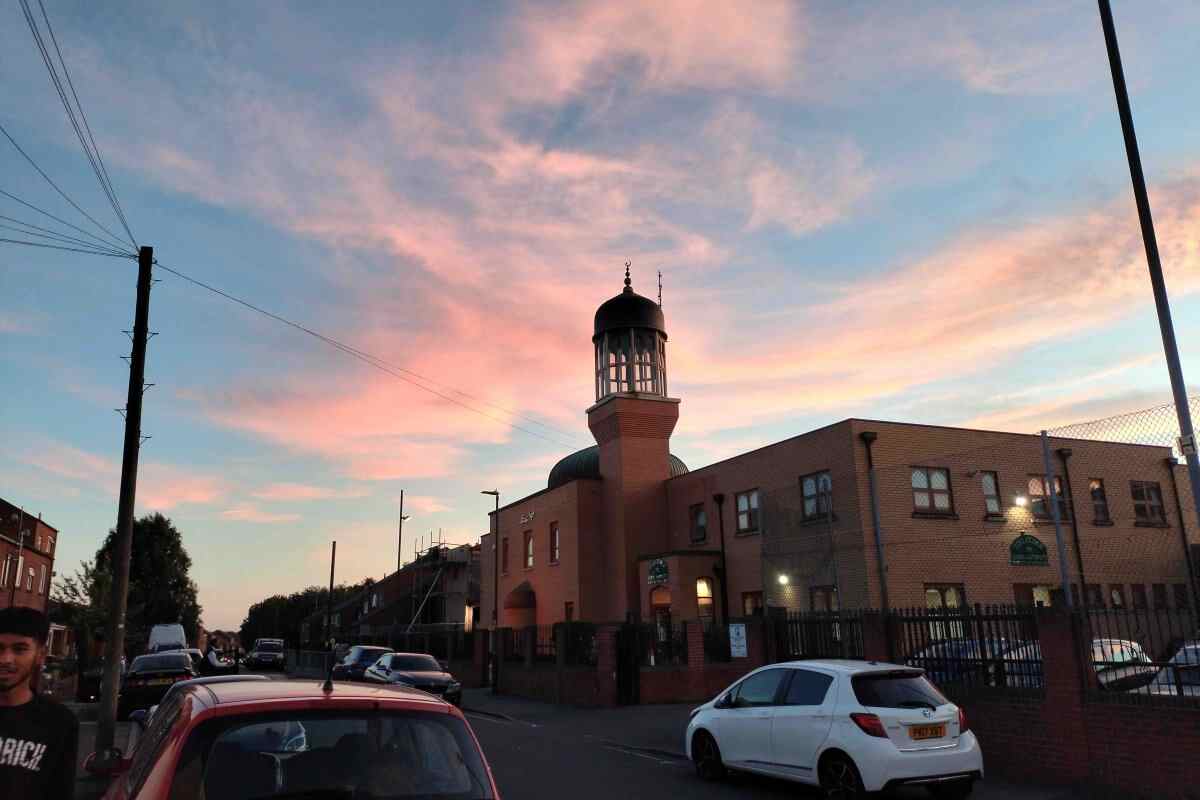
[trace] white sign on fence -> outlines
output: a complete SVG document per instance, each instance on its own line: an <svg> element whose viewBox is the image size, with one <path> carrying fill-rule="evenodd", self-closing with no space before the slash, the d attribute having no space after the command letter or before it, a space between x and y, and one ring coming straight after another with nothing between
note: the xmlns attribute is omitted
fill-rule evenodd
<svg viewBox="0 0 1200 800"><path fill-rule="evenodd" d="M746 636L746 626L742 623L731 623L729 626L729 635L731 658L744 658L748 656Z"/></svg>

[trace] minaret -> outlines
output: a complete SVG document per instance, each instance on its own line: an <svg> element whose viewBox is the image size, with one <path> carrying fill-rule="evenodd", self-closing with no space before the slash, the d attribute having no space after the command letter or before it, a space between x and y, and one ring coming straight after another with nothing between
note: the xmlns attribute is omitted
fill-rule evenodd
<svg viewBox="0 0 1200 800"><path fill-rule="evenodd" d="M624 291L601 305L595 315L594 337L596 402L588 411L588 423L600 449L604 517L601 529L606 542L604 567L613 584L608 594L615 604L602 619L621 619L640 610L637 561L640 555L665 551L668 540L665 481L670 477L669 438L677 422L679 400L667 397L666 340L665 319L659 304L634 292L627 262Z"/></svg>

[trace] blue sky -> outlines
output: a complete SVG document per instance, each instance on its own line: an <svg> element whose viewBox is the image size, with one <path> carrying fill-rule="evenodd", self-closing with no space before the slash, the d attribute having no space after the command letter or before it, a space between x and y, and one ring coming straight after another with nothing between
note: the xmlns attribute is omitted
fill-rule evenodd
<svg viewBox="0 0 1200 800"><path fill-rule="evenodd" d="M619 288L624 260L632 260L634 287L649 296L662 269L673 392L684 400L672 449L693 467L851 415L1028 431L1165 402L1167 385L1095 3L704 4L680 1L654 3L362 4L46 4L133 232L165 263L433 380L489 417L436 397L164 273L154 289L146 407L138 512L167 512L184 533L209 627L234 627L254 599L326 580L328 541L339 540L339 578L380 577L393 566L398 495L406 490L409 538L441 529L448 541L473 541L484 528L493 485L511 500L542 487L555 459L590 442L583 413L591 400L590 314ZM125 261L7 246L0 250L0 372L7 390L0 425L9 456L0 469L3 495L61 528L60 572L91 555L115 520L127 343L136 267ZM1179 3L1114 4L1186 372L1197 374L1200 190L1194 8ZM0 120L62 187L107 226L116 226L53 91L17 4L0 9ZM3 141L0 187L82 226L86 225ZM496 422L514 410L541 438ZM29 211L0 198L0 213L37 222Z"/></svg>

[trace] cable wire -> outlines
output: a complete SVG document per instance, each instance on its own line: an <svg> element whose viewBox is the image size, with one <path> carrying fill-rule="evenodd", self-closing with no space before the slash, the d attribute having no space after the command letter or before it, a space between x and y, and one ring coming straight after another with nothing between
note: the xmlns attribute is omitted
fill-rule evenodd
<svg viewBox="0 0 1200 800"><path fill-rule="evenodd" d="M52 232L48 233L41 233L22 227L0 223L0 228L22 234L65 244L70 244L86 247L97 252L103 252L113 255L126 255L114 250L100 250L88 242ZM12 219L0 215L0 219ZM25 226L19 221L15 221L20 225Z"/></svg>
<svg viewBox="0 0 1200 800"><path fill-rule="evenodd" d="M0 243L15 244L60 250L83 253L94 255L127 259L132 259L135 257L125 254L121 254L84 249L34 242L4 238L0 238Z"/></svg>
<svg viewBox="0 0 1200 800"><path fill-rule="evenodd" d="M15 148L30 164L69 204L106 234L121 247L125 246L122 240L85 211L53 181L16 141L1 123L0 130Z"/></svg>
<svg viewBox="0 0 1200 800"><path fill-rule="evenodd" d="M112 248L113 246L94 234L67 221L0 188L0 194L24 206L66 226L88 237L94 242L99 243L106 248ZM118 250L124 254L135 255L132 251L127 251L123 249ZM122 243L121 248L125 248Z"/></svg>
<svg viewBox="0 0 1200 800"><path fill-rule="evenodd" d="M64 75L91 145L90 151L79 132L78 125L73 118L70 106L56 76L52 75L59 90L62 99L86 153L92 162L93 170L109 198L115 212L135 248L138 244L132 233L110 177L105 166L85 112L80 101L43 2L38 0L40 9ZM27 5L26 0L22 0L22 5Z"/></svg>
<svg viewBox="0 0 1200 800"><path fill-rule="evenodd" d="M421 382L434 383L433 381L404 368L396 367L381 359L323 334L304 325L269 311L155 260L155 265L183 280L280 323L305 333L358 360L438 397L494 421L560 446L575 447L575 443L542 434L504 418L489 413Z"/></svg>

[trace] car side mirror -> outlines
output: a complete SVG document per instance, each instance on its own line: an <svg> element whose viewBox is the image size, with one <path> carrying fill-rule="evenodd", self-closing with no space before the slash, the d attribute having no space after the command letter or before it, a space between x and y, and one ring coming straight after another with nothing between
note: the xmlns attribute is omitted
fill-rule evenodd
<svg viewBox="0 0 1200 800"><path fill-rule="evenodd" d="M714 706L715 708L724 709L732 707L732 701L730 695L725 695L718 699Z"/></svg>
<svg viewBox="0 0 1200 800"><path fill-rule="evenodd" d="M91 776L110 779L116 777L127 771L131 764L131 759L124 757L121 749L116 747L89 754L84 763L84 770Z"/></svg>
<svg viewBox="0 0 1200 800"><path fill-rule="evenodd" d="M147 726L148 713L146 709L138 709L133 711L129 715L129 719L137 724L141 730L145 730Z"/></svg>

